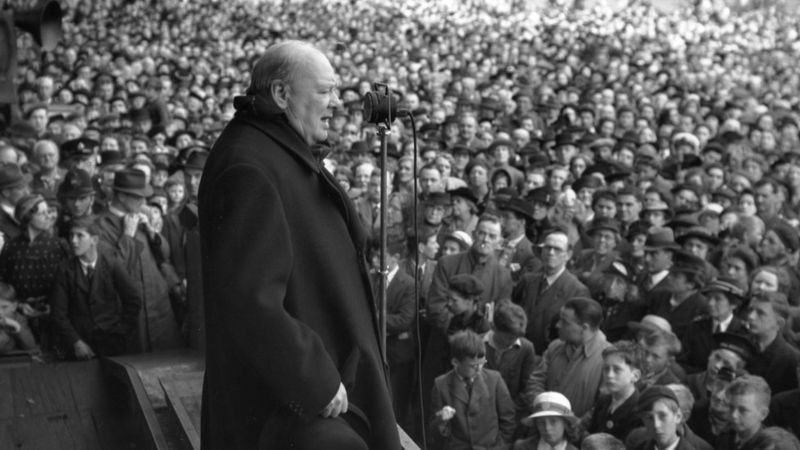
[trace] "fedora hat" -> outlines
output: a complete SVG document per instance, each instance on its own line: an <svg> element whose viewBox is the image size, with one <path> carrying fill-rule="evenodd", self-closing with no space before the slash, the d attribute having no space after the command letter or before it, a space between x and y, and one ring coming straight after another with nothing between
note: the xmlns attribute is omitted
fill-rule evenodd
<svg viewBox="0 0 800 450"><path fill-rule="evenodd" d="M668 228L660 228L652 230L647 236L645 243L645 251L651 251L660 249L677 250L680 248L675 241L672 229Z"/></svg>
<svg viewBox="0 0 800 450"><path fill-rule="evenodd" d="M598 218L592 221L587 233L590 236L594 235L597 231L602 230L607 230L612 232L618 235L620 234L620 227L618 221L612 218Z"/></svg>
<svg viewBox="0 0 800 450"><path fill-rule="evenodd" d="M31 175L21 171L20 167L15 164L2 164L0 167L0 190L18 187L29 184L32 179Z"/></svg>
<svg viewBox="0 0 800 450"><path fill-rule="evenodd" d="M713 247L719 244L720 240L715 236L711 234L707 228L700 226L692 227L679 236L676 240L679 245L684 245L687 240L693 238L701 240L706 242Z"/></svg>
<svg viewBox="0 0 800 450"><path fill-rule="evenodd" d="M125 169L115 173L113 189L114 191L147 198L152 195L153 191L151 186L146 183L146 176L144 172L134 169Z"/></svg>
<svg viewBox="0 0 800 450"><path fill-rule="evenodd" d="M203 170L209 155L207 151L199 149L190 153L190 154L184 166L184 170Z"/></svg>

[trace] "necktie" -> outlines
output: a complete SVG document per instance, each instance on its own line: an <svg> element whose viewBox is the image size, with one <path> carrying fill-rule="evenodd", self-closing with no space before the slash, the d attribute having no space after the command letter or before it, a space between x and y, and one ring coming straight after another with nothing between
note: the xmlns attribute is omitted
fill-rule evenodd
<svg viewBox="0 0 800 450"><path fill-rule="evenodd" d="M720 323L715 323L713 329L713 334L716 334L721 332L721 328Z"/></svg>
<svg viewBox="0 0 800 450"><path fill-rule="evenodd" d="M94 268L91 266L87 266L86 271L86 277L89 282L91 282L93 278Z"/></svg>

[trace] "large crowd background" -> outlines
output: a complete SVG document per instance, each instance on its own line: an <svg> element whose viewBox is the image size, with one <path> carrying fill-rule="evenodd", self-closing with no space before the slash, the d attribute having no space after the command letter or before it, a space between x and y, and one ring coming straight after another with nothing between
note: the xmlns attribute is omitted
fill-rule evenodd
<svg viewBox="0 0 800 450"><path fill-rule="evenodd" d="M30 351L41 363L204 345L196 193L207 153L249 83L249 71L265 47L284 39L305 39L324 49L340 77L340 104L329 121L329 140L311 150L349 195L371 240L371 262L376 274L380 203L379 128L365 121L361 99L379 81L389 86L405 112L388 132L388 360L398 423L434 448L536 448L584 442L584 448L661 447L652 413L663 403L685 448L799 448L800 298L800 68L800 27L788 2L750 8L711 0L665 12L638 1L624 7L568 7L560 2L383 2L119 1L62 1L64 37L54 52L41 52L27 34L19 33L17 88L21 118L5 125L0 142L0 352ZM745 398L756 412L747 423L738 407ZM621 383L614 367L629 375Z"/></svg>

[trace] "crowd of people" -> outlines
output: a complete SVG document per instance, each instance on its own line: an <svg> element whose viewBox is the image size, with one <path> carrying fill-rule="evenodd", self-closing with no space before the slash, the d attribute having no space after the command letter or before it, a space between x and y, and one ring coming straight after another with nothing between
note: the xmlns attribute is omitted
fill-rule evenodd
<svg viewBox="0 0 800 450"><path fill-rule="evenodd" d="M28 35L19 37L18 119L6 125L0 148L0 352L29 351L45 362L187 347L203 348L203 305L200 275L197 193L209 147L237 109L236 96L245 93L254 60L272 43L290 38L312 41L327 53L340 79L340 106L327 121L328 139L314 148L316 157L350 197L371 242L378 242L383 207L388 231L386 267L380 268L377 243L371 257L375 274L388 273L387 351L396 419L416 439L435 448L732 448L798 448L800 378L800 72L795 65L800 31L794 18L766 8L734 15L716 0L668 14L637 3L615 12L601 9L532 11L522 2L455 3L417 0L388 5L377 2L124 1L64 2L64 36L56 51L41 54ZM386 167L380 167L381 125L366 122L361 98L383 81L405 112L389 126ZM387 172L388 203L380 205L381 170Z"/></svg>

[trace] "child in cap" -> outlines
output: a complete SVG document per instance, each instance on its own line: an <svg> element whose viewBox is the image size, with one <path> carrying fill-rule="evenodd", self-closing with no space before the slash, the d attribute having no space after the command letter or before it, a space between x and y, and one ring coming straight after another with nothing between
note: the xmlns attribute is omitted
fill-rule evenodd
<svg viewBox="0 0 800 450"><path fill-rule="evenodd" d="M432 437L443 443L444 448L466 448L507 449L515 429L514 406L507 388L499 372L483 368L486 362L486 357L483 339L477 334L469 330L456 332L450 339L450 347L452 370L436 378L434 385L431 402L434 413L430 423Z"/></svg>
<svg viewBox="0 0 800 450"><path fill-rule="evenodd" d="M655 449L662 450L695 450L694 446L679 435L679 430L683 421L683 417L677 396L673 390L665 386L656 385L645 390L639 397L638 410L647 430L647 439L635 447L634 450L651 450Z"/></svg>
<svg viewBox="0 0 800 450"><path fill-rule="evenodd" d="M0 281L0 354L5 354L17 350L32 350L36 349L36 344L35 339L24 315L18 311L18 303L15 299L16 295L14 288L10 285Z"/></svg>
<svg viewBox="0 0 800 450"><path fill-rule="evenodd" d="M603 350L603 380L601 388L602 394L593 408L581 420L589 433L603 432L608 433L623 441L631 430L642 425L641 420L636 414L636 410L639 398L637 383L642 377L645 370L645 357L643 349L638 345L629 341L621 341Z"/></svg>
<svg viewBox="0 0 800 450"><path fill-rule="evenodd" d="M578 450L572 443L577 441L578 433L577 426L578 420L572 412L569 400L561 393L551 391L541 393L534 399L533 408L533 413L523 420L523 424L532 427L533 436L522 440L516 441L513 446L513 450L536 450L541 448L565 450Z"/></svg>

